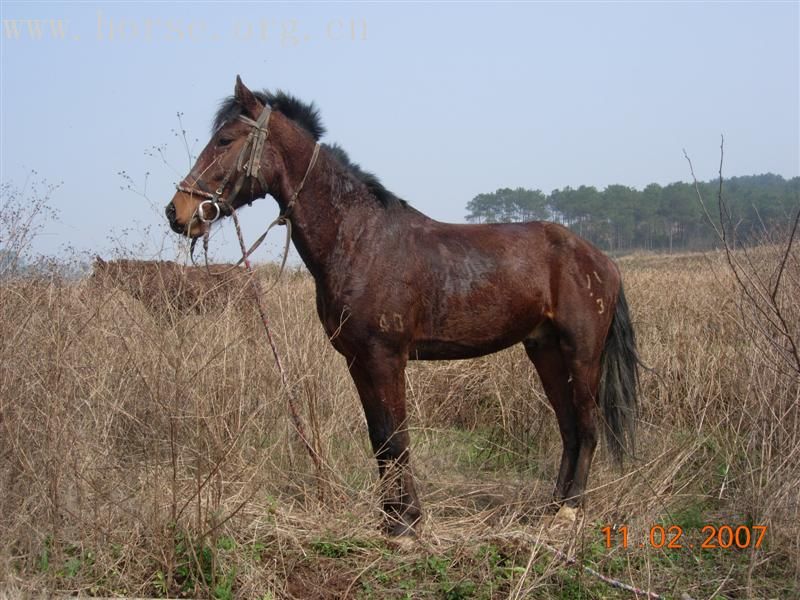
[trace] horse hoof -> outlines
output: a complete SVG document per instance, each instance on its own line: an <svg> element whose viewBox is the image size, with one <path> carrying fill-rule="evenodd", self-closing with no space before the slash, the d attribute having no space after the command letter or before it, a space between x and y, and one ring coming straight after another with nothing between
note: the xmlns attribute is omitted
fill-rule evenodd
<svg viewBox="0 0 800 600"><path fill-rule="evenodd" d="M385 532L387 536L395 540L406 539L415 539L417 534L413 525L411 525L403 521L393 521L385 525Z"/></svg>
<svg viewBox="0 0 800 600"><path fill-rule="evenodd" d="M416 527L420 520L419 515L407 514L403 515L395 515L387 516L383 522L383 533L391 538L400 538L404 537L413 538L417 537L417 531Z"/></svg>

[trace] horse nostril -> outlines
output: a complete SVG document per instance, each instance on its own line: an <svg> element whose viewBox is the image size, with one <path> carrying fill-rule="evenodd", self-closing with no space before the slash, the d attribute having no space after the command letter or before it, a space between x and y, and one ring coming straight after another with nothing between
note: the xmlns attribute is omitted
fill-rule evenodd
<svg viewBox="0 0 800 600"><path fill-rule="evenodd" d="M175 232L181 234L186 234L185 226L178 223L177 218L176 212L176 208L173 202L170 202L165 208L165 214L167 218L170 228Z"/></svg>

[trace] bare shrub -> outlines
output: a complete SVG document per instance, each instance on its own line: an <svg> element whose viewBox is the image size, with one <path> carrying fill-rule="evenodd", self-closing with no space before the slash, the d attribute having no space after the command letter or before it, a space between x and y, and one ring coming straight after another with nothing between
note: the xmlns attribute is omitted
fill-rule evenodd
<svg viewBox="0 0 800 600"><path fill-rule="evenodd" d="M735 324L740 337L748 340L740 348L738 364L740 378L749 382L725 409L726 419L721 425L727 435L721 436L726 459L725 473L719 494L731 498L730 504L748 521L770 523L775 543L790 549L795 569L795 581L800 567L800 545L797 528L800 518L800 502L796 491L800 488L800 350L800 254L797 241L800 218L800 196L792 214L787 214L785 227L763 225L760 233L744 239L737 235L735 219L725 199L723 174L724 138L720 146L719 182L716 200L716 212L712 214L696 180L690 158L686 156L694 179L697 196L707 221L717 235L730 284L732 300L724 309L724 314ZM752 577L759 560L753 552L747 572L747 591L752 592Z"/></svg>
<svg viewBox="0 0 800 600"><path fill-rule="evenodd" d="M11 182L0 183L0 279L20 275L38 259L32 252L32 242L48 223L56 219L58 213L50 204L50 198L60 185L48 183L45 179L40 178L34 170L27 181L20 187Z"/></svg>

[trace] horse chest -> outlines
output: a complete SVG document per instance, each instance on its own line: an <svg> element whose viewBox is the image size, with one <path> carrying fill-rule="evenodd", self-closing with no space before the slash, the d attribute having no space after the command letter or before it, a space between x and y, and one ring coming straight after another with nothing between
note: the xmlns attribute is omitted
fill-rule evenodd
<svg viewBox="0 0 800 600"><path fill-rule="evenodd" d="M325 331L335 349L346 356L356 354L361 351L366 340L374 341L380 339L391 345L404 346L413 332L414 320L409 309L410 305L406 298L401 298L402 294L388 294L377 291L372 294L332 294L318 287L317 292L317 307L318 315Z"/></svg>

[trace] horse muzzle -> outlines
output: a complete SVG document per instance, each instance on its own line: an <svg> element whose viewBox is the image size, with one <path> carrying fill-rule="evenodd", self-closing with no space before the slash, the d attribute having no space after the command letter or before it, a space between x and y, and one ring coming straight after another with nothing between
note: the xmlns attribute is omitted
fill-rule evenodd
<svg viewBox="0 0 800 600"><path fill-rule="evenodd" d="M196 210L189 218L187 222L179 218L177 212L174 202L170 202L165 209L165 213L170 227L174 232L190 238L197 238L204 234L210 225L211 219L200 219Z"/></svg>
<svg viewBox="0 0 800 600"><path fill-rule="evenodd" d="M181 224L177 221L176 210L174 203L171 200L167 205L165 209L165 214L171 229L175 232L181 234L186 234L186 226Z"/></svg>

